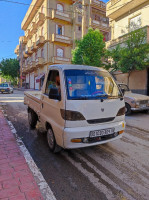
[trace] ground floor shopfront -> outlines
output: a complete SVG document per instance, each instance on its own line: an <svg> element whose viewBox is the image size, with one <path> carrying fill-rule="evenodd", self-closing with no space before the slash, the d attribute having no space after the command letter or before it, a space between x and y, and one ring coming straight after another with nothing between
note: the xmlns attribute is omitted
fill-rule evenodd
<svg viewBox="0 0 149 200"><path fill-rule="evenodd" d="M141 94L148 95L149 97L149 68L148 66L145 70L139 71L135 71L131 72L129 79L129 87L132 91L133 92ZM123 73L119 71L120 72L115 72L114 75L115 78L118 82L128 84L128 73Z"/></svg>

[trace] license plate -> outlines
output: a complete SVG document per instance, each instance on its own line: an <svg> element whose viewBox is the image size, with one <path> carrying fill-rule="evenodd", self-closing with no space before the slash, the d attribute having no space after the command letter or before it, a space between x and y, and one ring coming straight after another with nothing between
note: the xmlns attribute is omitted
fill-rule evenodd
<svg viewBox="0 0 149 200"><path fill-rule="evenodd" d="M140 105L142 109L143 108L147 107L146 104L142 104L144 105Z"/></svg>
<svg viewBox="0 0 149 200"><path fill-rule="evenodd" d="M90 131L89 137L95 137L108 135L113 134L115 130L115 128L111 128L107 129L103 129L101 130Z"/></svg>

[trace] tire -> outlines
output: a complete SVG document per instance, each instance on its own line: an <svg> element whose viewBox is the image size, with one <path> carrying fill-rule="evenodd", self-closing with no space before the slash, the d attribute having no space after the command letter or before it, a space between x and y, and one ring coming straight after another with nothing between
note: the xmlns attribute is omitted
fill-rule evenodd
<svg viewBox="0 0 149 200"><path fill-rule="evenodd" d="M127 116L131 114L131 106L127 103L125 103L125 115Z"/></svg>
<svg viewBox="0 0 149 200"><path fill-rule="evenodd" d="M29 111L28 109L28 119L30 127L33 129L35 128L38 120L38 117L34 111L30 109Z"/></svg>
<svg viewBox="0 0 149 200"><path fill-rule="evenodd" d="M62 148L61 147L57 145L54 134L52 128L49 127L47 130L47 139L48 145L50 149L51 152L56 153L60 152Z"/></svg>

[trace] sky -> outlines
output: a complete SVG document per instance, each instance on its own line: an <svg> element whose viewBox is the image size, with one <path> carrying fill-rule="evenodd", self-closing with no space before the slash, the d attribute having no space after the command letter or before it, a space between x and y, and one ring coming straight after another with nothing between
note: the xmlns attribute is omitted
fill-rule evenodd
<svg viewBox="0 0 149 200"><path fill-rule="evenodd" d="M10 1L8 0L0 0L0 9L1 7L0 16L0 62L2 59L11 58L16 58L16 55L14 54L14 50L17 45L18 45L19 41L19 37L24 35L24 31L22 30L21 29L21 23L27 11L29 6L27 5L22 5L15 3L8 2ZM24 4L29 4L33 1L31 0L9 0L15 2L26 3ZM102 1L106 3L109 0L104 0Z"/></svg>

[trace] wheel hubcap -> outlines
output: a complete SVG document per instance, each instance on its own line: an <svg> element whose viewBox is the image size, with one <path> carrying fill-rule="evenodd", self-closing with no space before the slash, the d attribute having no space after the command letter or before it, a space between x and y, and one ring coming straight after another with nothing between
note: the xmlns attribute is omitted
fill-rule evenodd
<svg viewBox="0 0 149 200"><path fill-rule="evenodd" d="M54 138L52 130L49 129L47 132L47 136L48 144L51 150L52 149L54 148Z"/></svg>

